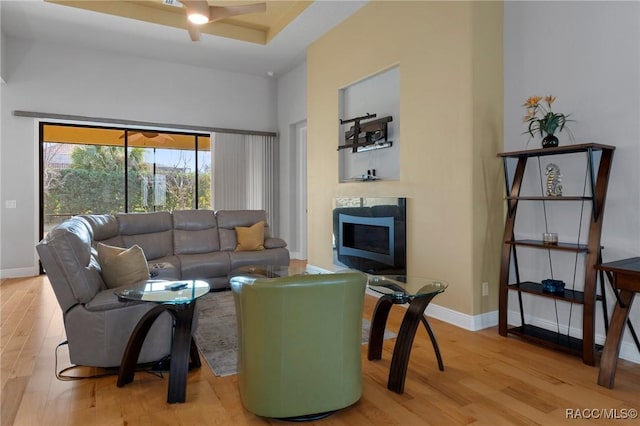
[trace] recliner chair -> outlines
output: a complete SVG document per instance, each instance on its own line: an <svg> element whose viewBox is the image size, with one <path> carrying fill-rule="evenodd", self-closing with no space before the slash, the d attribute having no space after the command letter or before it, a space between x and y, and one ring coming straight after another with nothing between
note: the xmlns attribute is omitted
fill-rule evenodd
<svg viewBox="0 0 640 426"><path fill-rule="evenodd" d="M125 302L119 301L113 290L107 288L102 278L95 251L92 247L93 231L91 225L82 217L75 217L52 229L36 248L62 311L68 344L70 362L77 365L99 367L115 367L120 365L123 353L132 332L142 316L157 305L152 303ZM171 347L173 320L169 313L162 313L152 326L143 345L138 362L143 363L158 361L169 355Z"/></svg>
<svg viewBox="0 0 640 426"><path fill-rule="evenodd" d="M238 321L238 381L241 400L247 410L264 417L301 420L319 418L358 402L362 391L362 378L361 361L363 300L367 279L365 274L357 272L331 274L303 275L268 279L244 277L231 278Z"/></svg>

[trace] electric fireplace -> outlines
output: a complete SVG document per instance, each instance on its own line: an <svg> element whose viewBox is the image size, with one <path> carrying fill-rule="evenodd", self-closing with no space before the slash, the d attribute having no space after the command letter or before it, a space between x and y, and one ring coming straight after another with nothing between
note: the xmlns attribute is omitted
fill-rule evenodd
<svg viewBox="0 0 640 426"><path fill-rule="evenodd" d="M341 198L336 200L336 206L333 211L335 251L334 262L338 265L377 274L391 274L406 275L406 198Z"/></svg>

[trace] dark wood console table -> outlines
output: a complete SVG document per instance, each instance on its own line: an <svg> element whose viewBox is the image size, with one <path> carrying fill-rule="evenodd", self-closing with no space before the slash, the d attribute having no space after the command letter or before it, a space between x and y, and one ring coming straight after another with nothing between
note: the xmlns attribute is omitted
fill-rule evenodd
<svg viewBox="0 0 640 426"><path fill-rule="evenodd" d="M618 291L617 302L614 309L601 358L598 379L598 384L608 388L613 388L617 363L623 335L635 293L640 292L640 257L636 257L597 265L597 269L604 271L609 275L614 291Z"/></svg>

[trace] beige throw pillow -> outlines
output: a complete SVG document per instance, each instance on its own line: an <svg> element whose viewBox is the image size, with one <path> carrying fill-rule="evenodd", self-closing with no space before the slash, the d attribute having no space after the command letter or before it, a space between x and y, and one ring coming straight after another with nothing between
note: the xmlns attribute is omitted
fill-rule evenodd
<svg viewBox="0 0 640 426"><path fill-rule="evenodd" d="M142 249L139 245L134 245L128 249L121 248L98 243L97 249L98 253L98 261L101 267L104 281L108 288L113 288L130 285L149 279L149 271L147 261Z"/></svg>
<svg viewBox="0 0 640 426"><path fill-rule="evenodd" d="M235 251L253 251L264 250L264 229L265 221L260 221L249 227L235 227L238 245L237 243Z"/></svg>

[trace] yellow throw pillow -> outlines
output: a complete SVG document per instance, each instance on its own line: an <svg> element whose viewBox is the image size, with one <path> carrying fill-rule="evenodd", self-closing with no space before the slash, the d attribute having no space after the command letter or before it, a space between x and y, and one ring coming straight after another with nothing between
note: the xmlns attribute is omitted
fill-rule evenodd
<svg viewBox="0 0 640 426"><path fill-rule="evenodd" d="M249 227L235 227L237 239L237 245L235 251L255 251L264 250L264 229L265 221L260 221Z"/></svg>
<svg viewBox="0 0 640 426"><path fill-rule="evenodd" d="M101 267L102 272L102 276L108 288L113 288L130 285L149 279L149 271L147 261L142 248L137 245L134 245L128 249L121 248L98 243L97 249L98 253L98 261Z"/></svg>

